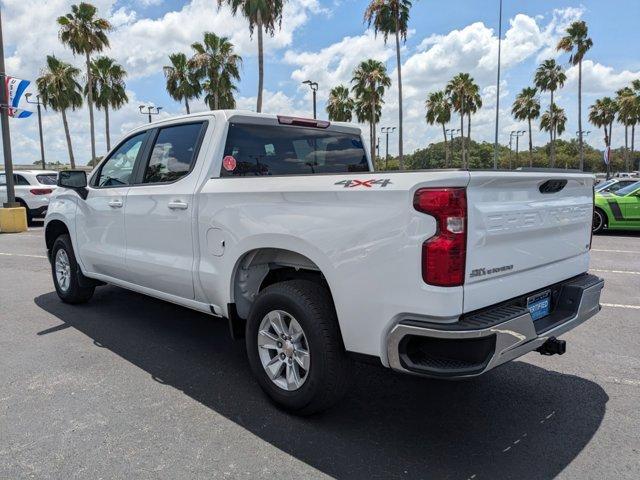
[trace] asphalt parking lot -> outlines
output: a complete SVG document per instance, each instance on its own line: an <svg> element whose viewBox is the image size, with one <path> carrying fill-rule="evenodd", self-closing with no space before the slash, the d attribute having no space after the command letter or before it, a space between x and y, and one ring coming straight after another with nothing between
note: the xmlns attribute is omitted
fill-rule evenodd
<svg viewBox="0 0 640 480"><path fill-rule="evenodd" d="M110 286L99 288L89 305L71 306L60 303L53 289L40 225L23 234L0 235L0 478L129 478L351 478L445 478L458 479L639 478L640 466L640 233L599 235L593 239L592 272L606 279L602 313L567 335L567 355L546 358L533 352L474 381L442 382L404 376L373 366L357 365L350 394L336 408L312 418L296 418L279 411L267 401L250 375L242 343L229 340L225 323L192 311Z"/></svg>

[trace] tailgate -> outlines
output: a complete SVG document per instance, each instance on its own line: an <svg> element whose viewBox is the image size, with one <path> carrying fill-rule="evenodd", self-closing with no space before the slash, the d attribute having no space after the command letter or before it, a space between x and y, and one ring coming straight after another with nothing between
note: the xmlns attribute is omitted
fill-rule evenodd
<svg viewBox="0 0 640 480"><path fill-rule="evenodd" d="M593 202L593 176L584 174L521 172L470 172L470 180L467 190L468 212L466 275L464 291L464 312L470 311L521 295L585 272L588 268Z"/></svg>

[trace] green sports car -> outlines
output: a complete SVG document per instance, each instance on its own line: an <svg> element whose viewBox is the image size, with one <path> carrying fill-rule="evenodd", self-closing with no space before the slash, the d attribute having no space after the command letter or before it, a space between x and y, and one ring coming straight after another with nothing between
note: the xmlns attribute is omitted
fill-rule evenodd
<svg viewBox="0 0 640 480"><path fill-rule="evenodd" d="M593 225L593 232L597 233L601 231L605 228L612 230L640 230L640 180L615 192L596 192L595 199Z"/></svg>

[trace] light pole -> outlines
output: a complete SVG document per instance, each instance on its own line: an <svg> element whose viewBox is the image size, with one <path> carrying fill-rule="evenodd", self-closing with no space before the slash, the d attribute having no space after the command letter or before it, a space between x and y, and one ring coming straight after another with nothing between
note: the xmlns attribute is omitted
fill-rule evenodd
<svg viewBox="0 0 640 480"><path fill-rule="evenodd" d="M144 115L148 115L148 122L151 123L152 121L152 115L158 115L163 107L161 107L140 105L139 108L140 113Z"/></svg>
<svg viewBox="0 0 640 480"><path fill-rule="evenodd" d="M312 82L311 80L307 80L301 83L306 84L311 88L313 97L313 118L316 119L316 93L318 89L318 83L316 82Z"/></svg>
<svg viewBox="0 0 640 480"><path fill-rule="evenodd" d="M516 139L516 167L519 163L519 138L527 133L523 130L517 130L515 131L511 131L510 134L510 148L511 150L512 138L515 137ZM511 161L511 152L510 155L510 169L512 168Z"/></svg>
<svg viewBox="0 0 640 480"><path fill-rule="evenodd" d="M41 153L42 169L46 171L46 166L44 149L43 136L42 124L41 113L41 106L44 105L40 100L40 95L35 95L36 101L31 101L30 98L33 95L30 93L25 93L25 99L27 103L38 105L37 106L38 121L39 131L40 147Z"/></svg>
<svg viewBox="0 0 640 480"><path fill-rule="evenodd" d="M584 137L588 136L591 132L592 131L584 130L577 130L576 132L576 136L581 146L582 146L584 141ZM582 156L580 159L580 170L584 172L584 163L583 148L580 153Z"/></svg>
<svg viewBox="0 0 640 480"><path fill-rule="evenodd" d="M8 117L8 101L5 88L0 88L0 120L3 142L4 164L5 170L6 184L7 202L3 203L4 208L15 208L21 206L15 200L15 194L13 176L13 169L11 152L10 131ZM2 31L2 21L0 16L0 74L3 84L6 76L5 70L4 53Z"/></svg>
<svg viewBox="0 0 640 480"><path fill-rule="evenodd" d="M450 134L450 143L451 159L453 162L453 152L454 154L453 144L454 134L459 134L461 133L461 129L457 128L459 129L445 129L445 136L449 134Z"/></svg>
<svg viewBox="0 0 640 480"><path fill-rule="evenodd" d="M497 169L498 153L498 142L499 120L499 108L500 86L501 57L501 47L502 25L502 8L503 4L502 0L499 0L499 21L498 44L498 58L497 73L496 96L495 132L494 153L494 164L493 166L494 170Z"/></svg>
<svg viewBox="0 0 640 480"><path fill-rule="evenodd" d="M385 167L387 164L388 159L389 155L389 133L391 133L395 131L396 127L381 127L381 132L382 134L386 134L386 146Z"/></svg>

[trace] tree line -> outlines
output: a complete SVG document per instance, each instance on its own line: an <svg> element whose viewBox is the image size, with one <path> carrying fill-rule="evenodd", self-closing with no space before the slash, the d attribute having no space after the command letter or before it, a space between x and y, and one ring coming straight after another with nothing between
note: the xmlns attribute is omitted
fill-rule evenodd
<svg viewBox="0 0 640 480"><path fill-rule="evenodd" d="M79 82L81 73L79 69L51 55L46 57L46 65L36 83L44 105L61 113L71 165L76 167L66 113L79 108L86 100L89 111L92 159L96 158L93 106L104 111L107 149L110 149L109 111L118 109L128 102L125 87L126 70L108 56L91 57L109 47L108 32L113 28L106 19L98 17L96 6L84 2L71 6L71 12L58 18L60 40L76 55L84 55L85 65L84 85ZM190 101L204 94L204 100L210 109L234 108L242 61L228 38L205 31L202 42L193 42L191 56L181 52L169 54L169 64L163 67L167 91L171 98L184 104L186 112L190 113ZM567 79L565 71L554 59L547 59L535 70L532 86L526 87L517 95L510 111L516 120L527 122L529 137L529 164L534 164L533 122L539 121L539 128L549 134L549 166L556 166L556 139L566 131L567 113L554 102L556 92L563 87ZM392 83L384 63L373 59L365 59L355 68L350 85L337 85L330 90L326 110L331 121L356 121L369 124L370 151L376 153L377 124L380 120L385 93ZM483 107L479 87L469 73L461 72L453 77L441 90L428 93L425 102L425 121L431 125L437 124L442 127L444 139L444 165L449 166L453 159L451 142L447 137L447 127L454 113L459 116L460 152L461 167L468 168L472 165L471 130L472 116ZM403 134L403 114L401 44L406 41L412 3L408 0L371 0L364 12L364 23L373 28L375 35L381 34L386 44L391 37L395 42L398 95L398 168L404 169ZM611 146L612 128L616 120L625 127L625 144L624 155L627 169L632 167L635 145L635 127L640 121L640 78L616 93L615 97L603 97L590 106L588 118L591 124L603 129L606 146ZM264 34L273 36L282 23L284 0L214 0L219 6L228 5L234 15L242 15L247 19L250 36L257 32L258 60L258 85L256 112L262 112L264 75ZM576 21L569 26L557 45L557 51L569 53L569 64L578 67L578 147L579 169L584 167L584 132L582 122L582 61L593 45L585 21ZM549 106L542 112L540 93L549 93Z"/></svg>

